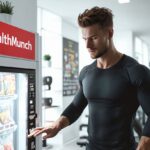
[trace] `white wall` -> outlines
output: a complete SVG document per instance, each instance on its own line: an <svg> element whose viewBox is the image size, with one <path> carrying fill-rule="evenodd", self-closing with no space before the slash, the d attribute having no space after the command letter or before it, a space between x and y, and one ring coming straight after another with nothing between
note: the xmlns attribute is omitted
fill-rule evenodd
<svg viewBox="0 0 150 150"><path fill-rule="evenodd" d="M62 36L75 41L78 42L79 41L78 36L78 28L75 26L69 23L65 20L62 19Z"/></svg>
<svg viewBox="0 0 150 150"><path fill-rule="evenodd" d="M29 31L36 32L37 30L37 0L8 0L11 2L14 7L14 13L12 17L12 25L14 25L21 28Z"/></svg>

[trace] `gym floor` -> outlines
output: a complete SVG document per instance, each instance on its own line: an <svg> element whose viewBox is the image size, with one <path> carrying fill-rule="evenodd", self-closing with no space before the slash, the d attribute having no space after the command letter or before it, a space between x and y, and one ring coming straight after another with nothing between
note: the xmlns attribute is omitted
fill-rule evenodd
<svg viewBox="0 0 150 150"><path fill-rule="evenodd" d="M58 144L56 145L53 144L52 146L46 146L48 147L41 149L44 150L85 150L85 147L81 147L76 144L76 142L72 142L74 143L71 143L67 145L63 146L59 146Z"/></svg>

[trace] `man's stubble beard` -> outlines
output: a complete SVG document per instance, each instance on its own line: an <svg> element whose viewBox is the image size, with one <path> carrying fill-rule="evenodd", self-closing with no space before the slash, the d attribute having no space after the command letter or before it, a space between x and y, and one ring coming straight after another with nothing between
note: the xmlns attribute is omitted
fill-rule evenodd
<svg viewBox="0 0 150 150"><path fill-rule="evenodd" d="M97 55L92 57L91 55L92 60L93 59L96 59L101 57L105 54L107 53L108 49L109 48L105 48L102 52L98 53Z"/></svg>
<svg viewBox="0 0 150 150"><path fill-rule="evenodd" d="M111 41L107 40L106 44L102 52L101 50L100 52L98 51L97 55L91 59L96 59L101 57L107 53L109 48L109 42Z"/></svg>

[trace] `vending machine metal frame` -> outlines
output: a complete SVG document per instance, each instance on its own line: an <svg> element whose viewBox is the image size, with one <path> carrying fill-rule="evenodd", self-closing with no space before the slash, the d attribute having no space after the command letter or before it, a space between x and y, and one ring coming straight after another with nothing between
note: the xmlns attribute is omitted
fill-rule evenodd
<svg viewBox="0 0 150 150"><path fill-rule="evenodd" d="M1 70L0 71L2 71L4 70L8 72L8 71L17 72L28 72L28 79L34 81L33 76L35 73L35 83L34 87L33 87L34 82L30 82L33 83L33 84L29 85L28 89L30 89L28 92L28 109L29 107L28 114L28 132L33 128L39 126L41 126L42 114L42 108L41 104L42 94L42 80L41 61L41 40L40 36L36 33L35 34L35 60L26 59L22 58L12 57L11 56L3 55L0 54L0 66ZM28 143L28 150L41 150L42 148L42 140L40 136L36 138L27 139ZM33 111L30 108L30 104L32 97L35 93L35 105L36 103L35 109L35 113L33 114L29 111ZM35 120L35 124L31 121L32 119L30 118L36 118ZM35 145L34 147L34 140L36 144ZM35 91L31 91L34 89L35 87ZM3 68L5 69L2 69Z"/></svg>

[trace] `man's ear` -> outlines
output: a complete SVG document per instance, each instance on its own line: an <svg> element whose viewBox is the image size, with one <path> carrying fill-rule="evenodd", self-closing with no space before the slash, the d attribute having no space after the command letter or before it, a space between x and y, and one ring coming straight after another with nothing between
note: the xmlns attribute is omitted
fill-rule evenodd
<svg viewBox="0 0 150 150"><path fill-rule="evenodd" d="M114 31L112 27L109 27L108 29L109 35L110 40L113 36Z"/></svg>

